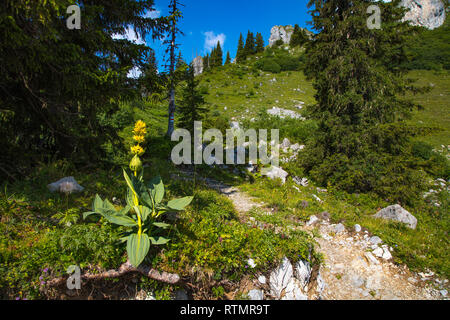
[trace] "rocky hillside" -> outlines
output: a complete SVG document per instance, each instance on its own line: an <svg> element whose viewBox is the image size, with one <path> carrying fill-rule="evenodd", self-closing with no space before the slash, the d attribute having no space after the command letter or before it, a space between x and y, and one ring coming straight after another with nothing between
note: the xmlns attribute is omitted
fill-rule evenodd
<svg viewBox="0 0 450 320"><path fill-rule="evenodd" d="M420 26L424 27L431 30L439 27L444 24L446 16L446 12L444 4L441 0L403 0L402 5L411 10L405 14L405 20L410 21L413 25Z"/></svg>

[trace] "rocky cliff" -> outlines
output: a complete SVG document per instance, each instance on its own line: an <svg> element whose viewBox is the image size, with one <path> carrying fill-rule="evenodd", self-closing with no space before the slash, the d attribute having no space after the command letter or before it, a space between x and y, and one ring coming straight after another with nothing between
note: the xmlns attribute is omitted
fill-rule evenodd
<svg viewBox="0 0 450 320"><path fill-rule="evenodd" d="M444 3L440 0L403 0L401 5L411 10L406 13L404 20L409 21L414 25L418 26L422 26L430 29L434 29L440 27L444 23L446 16L445 8Z"/></svg>
<svg viewBox="0 0 450 320"><path fill-rule="evenodd" d="M193 61L192 63L194 70L194 76L196 76L203 73L204 68L203 63L203 58L201 56L197 56Z"/></svg>
<svg viewBox="0 0 450 320"><path fill-rule="evenodd" d="M269 46L274 46L275 42L281 39L282 40L284 44L289 44L290 42L291 37L293 33L294 29L292 26L288 25L289 26L276 26L272 27L271 31L271 35L269 39Z"/></svg>

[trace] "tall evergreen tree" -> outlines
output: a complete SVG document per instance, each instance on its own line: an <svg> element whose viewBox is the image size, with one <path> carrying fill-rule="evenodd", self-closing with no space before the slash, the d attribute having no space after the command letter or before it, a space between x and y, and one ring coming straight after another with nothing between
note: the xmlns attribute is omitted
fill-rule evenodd
<svg viewBox="0 0 450 320"><path fill-rule="evenodd" d="M398 66L406 58L402 49L406 37L410 30L409 24L401 22L405 10L399 4L399 0L390 3L376 2L382 13L382 29L370 30L367 26L367 7L374 3L369 0L348 1L334 0L310 0L308 7L312 7L313 25L318 32L307 48L306 75L314 81L316 104L310 108L310 114L319 124L318 129L309 145L302 162L310 176L323 185L330 183L349 192L364 192L373 191L393 201L411 201L416 198L408 189L420 189L422 177L411 167L409 155L409 128L401 121L415 105L403 97L412 84L404 79L405 71Z"/></svg>
<svg viewBox="0 0 450 320"><path fill-rule="evenodd" d="M248 31L248 33L244 49L245 55L247 57L255 53L256 53L255 42L254 34L252 32Z"/></svg>
<svg viewBox="0 0 450 320"><path fill-rule="evenodd" d="M0 92L0 182L5 176L11 179L19 174L27 174L33 165L40 161L46 162L51 158L70 158L72 163L93 162L107 157L102 146L108 142L113 144L115 150L121 150L121 139L117 135L117 128L108 123L111 116L118 111L118 102L122 99L132 99L138 92L139 79L127 77L131 68L147 68L148 73L154 75L154 69L151 63L150 48L124 39L129 25L133 25L137 35L142 39L147 35L158 38L167 30L167 17L156 18L143 17L143 13L155 11L153 0L91 1L74 1L60 0L44 1L4 0L0 2L0 63L1 67ZM78 2L81 10L81 29L69 30L66 25L66 19L71 15L66 13L68 6ZM116 36L122 34L122 40Z"/></svg>
<svg viewBox="0 0 450 320"><path fill-rule="evenodd" d="M305 32L302 28L301 29L297 23L294 28L293 34L292 34L290 42L290 46L292 47L301 46L305 44L308 40L308 38Z"/></svg>
<svg viewBox="0 0 450 320"><path fill-rule="evenodd" d="M170 0L169 5L169 12L171 17L170 26L169 38L164 43L169 46L166 51L169 55L169 96L168 129L166 134L169 138L175 129L174 125L175 113L176 109L175 100L175 92L176 78L175 74L176 60L176 51L179 46L176 41L177 35L183 34L177 25L180 18L182 17L179 8L182 4L177 0Z"/></svg>
<svg viewBox="0 0 450 320"><path fill-rule="evenodd" d="M219 67L223 65L223 53L220 42L219 40L215 49L214 65L215 67Z"/></svg>
<svg viewBox="0 0 450 320"><path fill-rule="evenodd" d="M255 49L257 53L264 52L265 48L264 40L262 34L258 32L256 36L256 44L255 42L256 47Z"/></svg>
<svg viewBox="0 0 450 320"><path fill-rule="evenodd" d="M207 108L204 106L205 102L204 98L197 88L198 86L198 80L195 79L194 74L194 69L192 65L186 70L186 87L182 91L182 97L179 108L179 127L186 129L193 133L194 129L194 121L203 121Z"/></svg>
<svg viewBox="0 0 450 320"><path fill-rule="evenodd" d="M226 59L225 61L225 65L227 65L231 63L231 57L229 51L227 51Z"/></svg>
<svg viewBox="0 0 450 320"><path fill-rule="evenodd" d="M245 61L246 57L244 50L244 42L242 33L241 32L240 37L238 43L238 45L236 57L236 61L237 63L241 63Z"/></svg>
<svg viewBox="0 0 450 320"><path fill-rule="evenodd" d="M208 52L203 58L203 65L204 71L206 71L210 70L211 65L210 64L211 60Z"/></svg>

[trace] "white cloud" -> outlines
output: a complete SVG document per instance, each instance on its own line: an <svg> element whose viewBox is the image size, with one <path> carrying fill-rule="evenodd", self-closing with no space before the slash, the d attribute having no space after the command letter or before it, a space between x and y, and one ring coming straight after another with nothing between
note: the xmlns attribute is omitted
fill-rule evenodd
<svg viewBox="0 0 450 320"><path fill-rule="evenodd" d="M145 14L144 17L147 18L153 18L151 19L159 18L161 15L161 11L155 8L155 10L154 11L150 11Z"/></svg>
<svg viewBox="0 0 450 320"><path fill-rule="evenodd" d="M139 37L134 30L132 26L128 26L124 35L120 34L113 34L112 37L114 39L127 39L127 40L135 43L140 45L145 44L146 44L145 40Z"/></svg>
<svg viewBox="0 0 450 320"><path fill-rule="evenodd" d="M127 76L128 78L132 78L136 79L139 78L142 73L142 71L137 67L132 68L128 73Z"/></svg>
<svg viewBox="0 0 450 320"><path fill-rule="evenodd" d="M226 35L222 33L217 35L212 31L207 31L209 32L204 32L203 34L205 37L204 49L208 52L212 50L217 44L219 41L223 49L226 38Z"/></svg>

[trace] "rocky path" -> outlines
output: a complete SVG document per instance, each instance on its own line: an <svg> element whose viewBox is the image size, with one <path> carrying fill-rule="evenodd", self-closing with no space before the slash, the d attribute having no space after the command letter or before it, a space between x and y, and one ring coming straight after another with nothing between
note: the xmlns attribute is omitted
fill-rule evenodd
<svg viewBox="0 0 450 320"><path fill-rule="evenodd" d="M304 293L310 299L343 300L428 300L445 298L448 293L444 290L440 290L433 288L422 280L427 280L428 275L431 279L432 274L414 274L405 266L393 264L391 253L392 249L383 244L379 237L371 237L368 231L360 230L346 230L344 226L331 224L327 219L320 219L316 218L304 225L294 227L310 232L315 229L319 230L321 236L316 238L319 245L318 251L324 255L324 262L316 276L320 280L315 282L317 287ZM241 215L246 213L253 207L263 208L264 204L256 201L235 187L231 187L207 177L204 181L207 185L230 198L236 209ZM436 282L447 285L447 280L436 279ZM260 291L262 296L264 291Z"/></svg>

